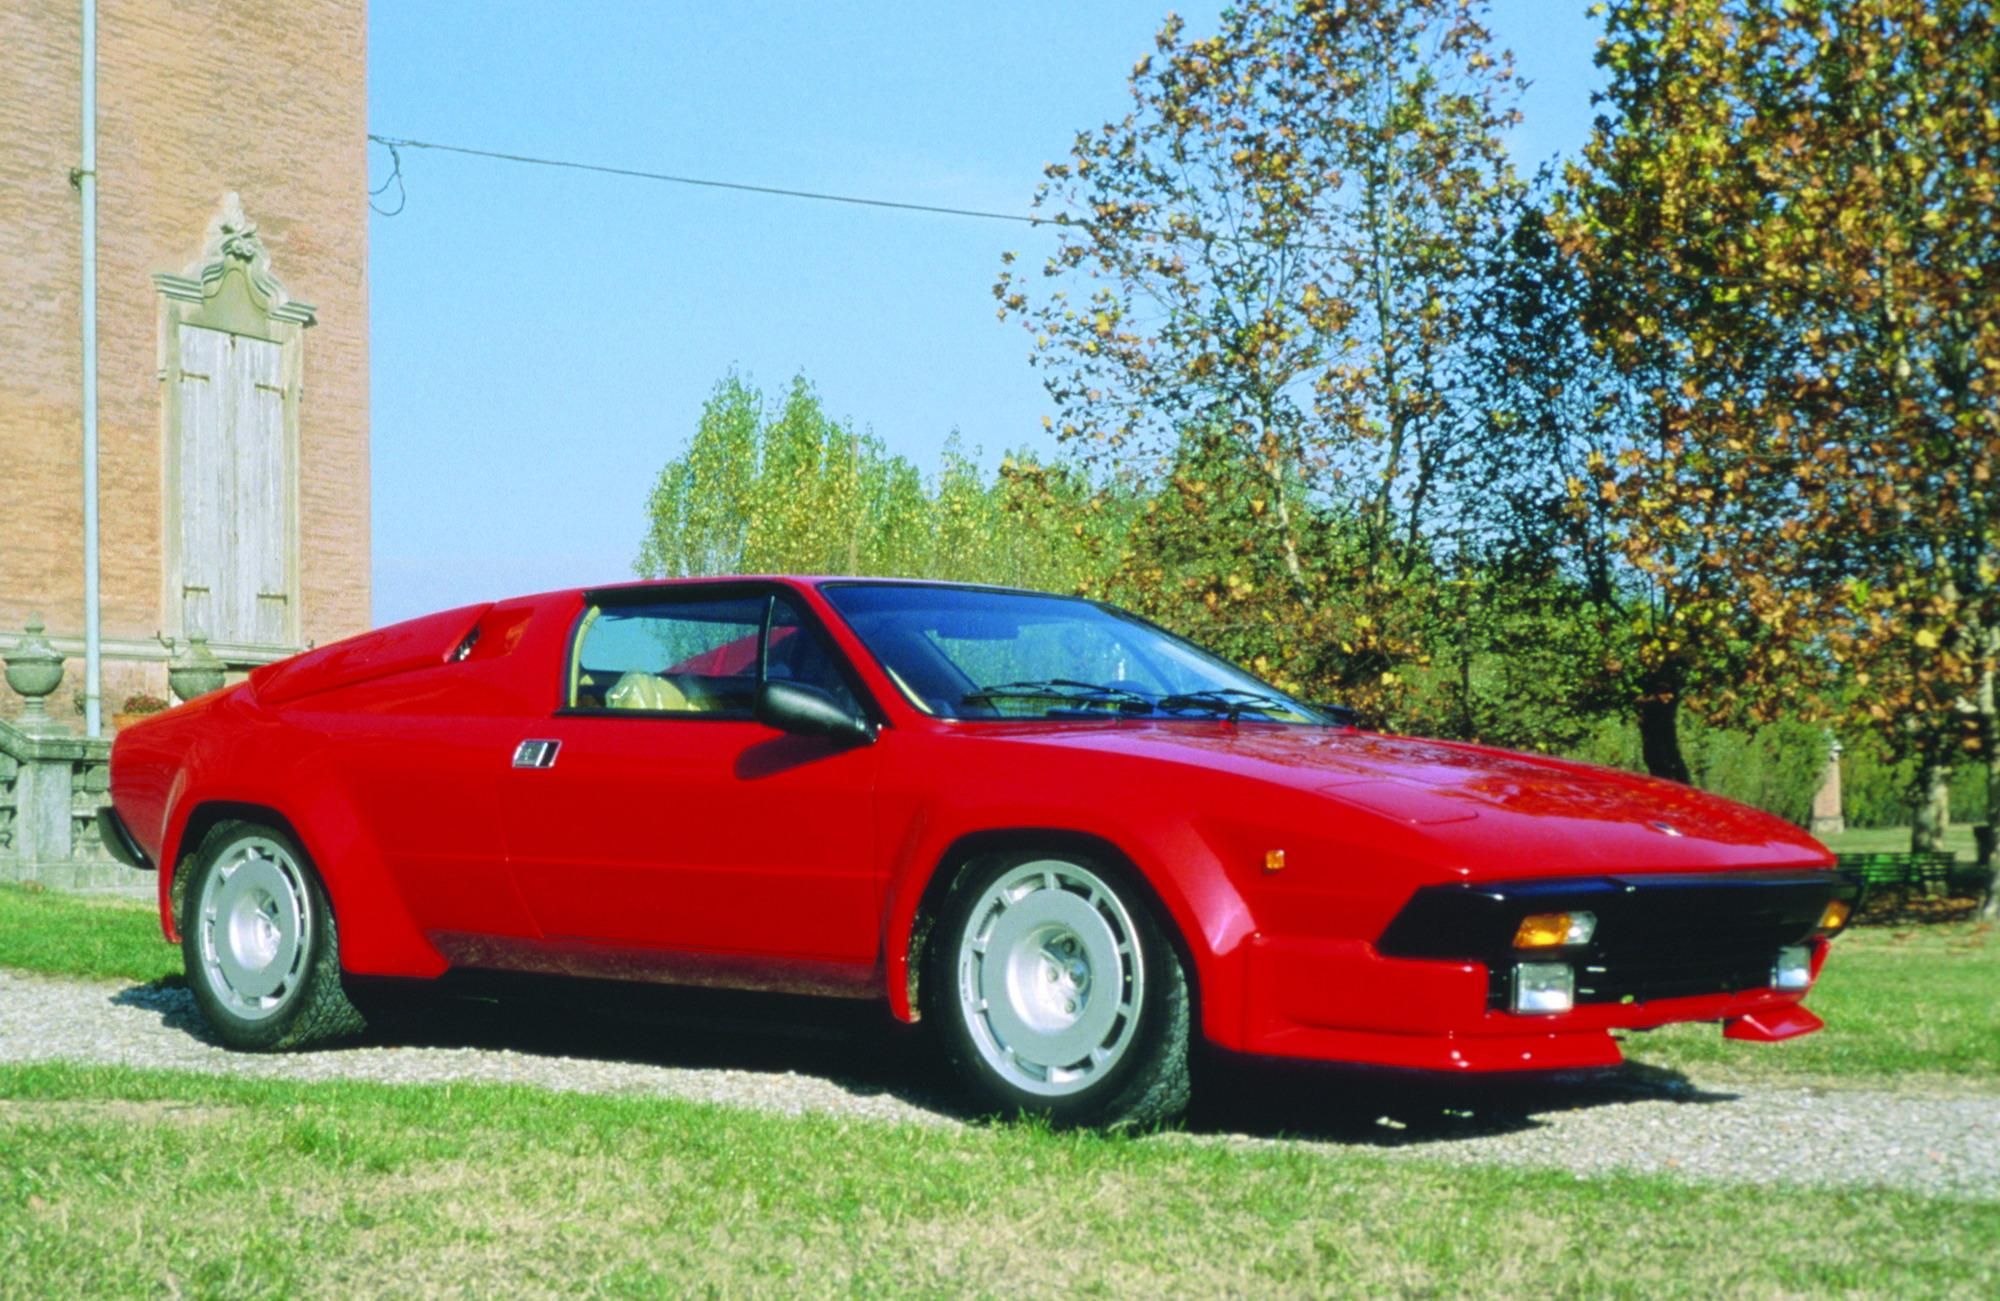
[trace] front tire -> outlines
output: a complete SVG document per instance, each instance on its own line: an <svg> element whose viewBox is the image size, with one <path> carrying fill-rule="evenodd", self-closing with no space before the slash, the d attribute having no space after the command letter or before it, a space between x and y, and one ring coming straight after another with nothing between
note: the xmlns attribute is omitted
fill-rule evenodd
<svg viewBox="0 0 2000 1301"><path fill-rule="evenodd" d="M926 1014L938 1022L948 1056L981 1106L1004 1115L1041 1115L1058 1124L1121 1128L1154 1126L1176 1118L1189 1103L1190 998L1184 968L1145 895L1119 872L1101 864L1055 855L1015 854L979 860L964 867L932 932L925 962Z"/></svg>
<svg viewBox="0 0 2000 1301"><path fill-rule="evenodd" d="M365 1023L341 987L336 923L323 888L304 851L286 831L249 822L218 823L204 838L192 863L181 923L185 973L196 1003L222 1043L233 1049L259 1051L298 1049L360 1032Z"/></svg>

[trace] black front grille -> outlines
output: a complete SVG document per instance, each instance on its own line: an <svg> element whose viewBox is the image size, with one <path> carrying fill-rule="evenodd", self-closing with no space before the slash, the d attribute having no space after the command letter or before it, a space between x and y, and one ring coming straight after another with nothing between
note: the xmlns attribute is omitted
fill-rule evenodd
<svg viewBox="0 0 2000 1301"><path fill-rule="evenodd" d="M1427 887L1418 891L1377 942L1385 956L1476 960L1489 965L1489 1006L1501 1009L1511 1006L1512 967L1518 961L1561 961L1575 967L1578 1004L1623 1003L1767 988L1778 949L1803 942L1814 933L1829 899L1853 897L1853 886L1830 871L1610 877ZM1583 910L1597 915L1596 933L1590 945L1567 949L1523 951L1511 947L1516 926L1529 913Z"/></svg>
<svg viewBox="0 0 2000 1301"><path fill-rule="evenodd" d="M1580 1004L1643 1002L1658 999L1747 991L1769 986L1777 945L1748 954L1714 957L1692 962L1640 963L1578 963L1576 974L1576 1001ZM1504 990L1499 1006L1507 1005Z"/></svg>

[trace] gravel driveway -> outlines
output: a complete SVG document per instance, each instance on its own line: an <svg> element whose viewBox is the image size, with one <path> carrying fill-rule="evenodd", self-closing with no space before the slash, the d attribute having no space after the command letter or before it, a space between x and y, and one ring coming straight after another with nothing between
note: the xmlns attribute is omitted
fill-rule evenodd
<svg viewBox="0 0 2000 1301"><path fill-rule="evenodd" d="M885 1030L869 1009L819 1008L795 1016L709 1012L641 1021L581 1018L517 1005L456 1004L356 1046L299 1054L237 1055L212 1044L186 990L109 982L62 980L0 971L0 1062L62 1060L300 1080L355 1079L402 1083L483 1082L589 1092L638 1092L796 1113L819 1112L930 1124L956 1124L948 1091L919 1039ZM1210 1105L1187 1132L1157 1139L1327 1149L1360 1147L1427 1159L1566 1168L1585 1175L1625 1170L1707 1179L1891 1187L1958 1197L2000 1198L2000 1096L1736 1085L1704 1089L1679 1078L1628 1070L1523 1088L1434 1097L1371 1088L1321 1071L1255 1079L1231 1068L1206 1085Z"/></svg>

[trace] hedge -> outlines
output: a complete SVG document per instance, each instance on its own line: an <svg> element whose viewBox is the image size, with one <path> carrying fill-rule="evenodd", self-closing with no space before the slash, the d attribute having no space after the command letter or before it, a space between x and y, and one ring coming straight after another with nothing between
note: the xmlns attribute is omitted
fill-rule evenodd
<svg viewBox="0 0 2000 1301"><path fill-rule="evenodd" d="M1681 734L1683 752L1695 786L1769 811L1803 826L1810 818L1811 803L1823 770L1827 743L1826 730L1816 725L1786 721L1747 732L1708 727L1695 720L1684 720ZM1621 720L1601 724L1574 757L1587 761L1644 772L1637 726Z"/></svg>

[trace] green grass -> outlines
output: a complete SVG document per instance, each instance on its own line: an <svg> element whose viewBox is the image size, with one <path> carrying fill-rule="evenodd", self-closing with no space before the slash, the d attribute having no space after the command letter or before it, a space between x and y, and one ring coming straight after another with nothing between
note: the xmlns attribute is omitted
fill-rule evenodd
<svg viewBox="0 0 2000 1301"><path fill-rule="evenodd" d="M1022 1295L1352 1293L1611 1295L1816 1294L1844 1291L1993 1295L2000 1283L2000 1206L1876 1190L1826 1191L1474 1167L1362 1152L1288 1150L1168 1137L1140 1141L1013 1126L960 1131L718 1108L669 1100L566 1096L512 1088L272 1083L44 1064L0 1069L0 1291L49 1295L218 1294L241 1295L878 1292L887 1290Z"/></svg>
<svg viewBox="0 0 2000 1301"><path fill-rule="evenodd" d="M1910 852L1910 827L1904 826L1885 828L1855 828L1837 835L1822 838L1823 842L1836 853ZM1970 862L1975 856L1972 824L1959 823L1949 825L1946 838L1946 847L1952 850L1960 860Z"/></svg>
<svg viewBox="0 0 2000 1301"><path fill-rule="evenodd" d="M1862 926L1836 939L1821 978L1806 1003L1828 1023L1822 1031L1795 1040L1765 1045L1726 1041L1714 1025L1679 1025L1626 1039L1628 1059L1688 1071L1699 1076L1871 1086L1891 1077L1907 1085L1915 1077L1930 1077L1934 1083L1973 1082L1988 1088L2000 1073L2000 933L1989 923L1959 923L1898 928Z"/></svg>
<svg viewBox="0 0 2000 1301"><path fill-rule="evenodd" d="M0 1295L464 1293L809 1293L900 1290L1000 1293L1814 1294L1841 1291L1990 1295L2000 1292L2000 1206L1877 1190L1829 1191L1474 1167L1381 1152L1050 1133L1028 1125L950 1130L716 1108L667 1099L584 1097L498 1087L269 1082L47 1063L0 1068ZM1965 925L1855 931L1841 939L1812 1004L1830 1023L1822 1033L1779 1046L1725 1043L1714 1026L1677 1027L1627 1041L1633 1059L1711 1080L1990 1087L2000 1060L2000 932ZM149 907L0 887L0 967L143 981L179 973Z"/></svg>
<svg viewBox="0 0 2000 1301"><path fill-rule="evenodd" d="M61 975L128 979L143 983L182 975L181 951L163 939L157 912L151 905L136 900L68 895L19 885L0 885L0 967Z"/></svg>

